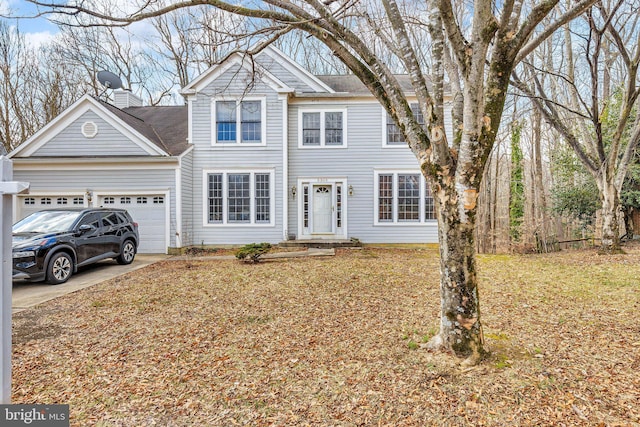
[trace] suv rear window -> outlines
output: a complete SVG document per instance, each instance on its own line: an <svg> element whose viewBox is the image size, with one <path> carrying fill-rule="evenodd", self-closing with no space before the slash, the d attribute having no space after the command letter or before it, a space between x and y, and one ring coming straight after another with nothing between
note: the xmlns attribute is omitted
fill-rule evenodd
<svg viewBox="0 0 640 427"><path fill-rule="evenodd" d="M124 212L118 212L116 213L121 223L128 223L133 222L133 221L129 214Z"/></svg>
<svg viewBox="0 0 640 427"><path fill-rule="evenodd" d="M120 220L118 216L115 212L110 212L112 213L107 213L107 214L103 219L105 226L114 225L118 224L120 221L120 223L124 222Z"/></svg>

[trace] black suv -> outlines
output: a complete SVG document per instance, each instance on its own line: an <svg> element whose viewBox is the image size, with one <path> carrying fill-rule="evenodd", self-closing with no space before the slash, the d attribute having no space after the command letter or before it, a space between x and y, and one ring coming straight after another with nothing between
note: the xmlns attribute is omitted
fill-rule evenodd
<svg viewBox="0 0 640 427"><path fill-rule="evenodd" d="M104 259L113 258L120 264L129 264L134 260L139 240L138 227L126 210L117 209L91 208L89 209L64 209L46 210L35 212L13 225L13 279L25 279L33 281L45 280L52 284L65 283L78 268Z"/></svg>

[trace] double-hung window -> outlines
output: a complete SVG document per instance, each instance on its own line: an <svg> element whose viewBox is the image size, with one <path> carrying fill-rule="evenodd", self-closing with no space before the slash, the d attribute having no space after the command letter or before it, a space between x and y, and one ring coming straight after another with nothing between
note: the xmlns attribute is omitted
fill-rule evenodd
<svg viewBox="0 0 640 427"><path fill-rule="evenodd" d="M273 189L273 173L269 171L218 171L205 173L206 195L206 212L207 224L257 224L272 225L273 219L274 194Z"/></svg>
<svg viewBox="0 0 640 427"><path fill-rule="evenodd" d="M385 112L386 120L386 125L384 129L384 137L385 145L392 146L403 146L407 144L400 129L391 116ZM424 127L425 123L423 114L419 107L418 103L412 103L410 105L414 118L417 122L419 124Z"/></svg>
<svg viewBox="0 0 640 427"><path fill-rule="evenodd" d="M299 145L302 147L346 147L346 135L345 128L346 110L340 110L307 111L301 110L299 117L300 126L299 127L300 140Z"/></svg>
<svg viewBox="0 0 640 427"><path fill-rule="evenodd" d="M264 118L265 116L264 101L260 99L240 99L236 100L218 100L214 101L214 116L215 120L214 127L215 131L214 140L216 144L264 144Z"/></svg>
<svg viewBox="0 0 640 427"><path fill-rule="evenodd" d="M420 173L387 171L375 173L376 185L375 222L379 224L423 223L436 219L434 199L428 185Z"/></svg>

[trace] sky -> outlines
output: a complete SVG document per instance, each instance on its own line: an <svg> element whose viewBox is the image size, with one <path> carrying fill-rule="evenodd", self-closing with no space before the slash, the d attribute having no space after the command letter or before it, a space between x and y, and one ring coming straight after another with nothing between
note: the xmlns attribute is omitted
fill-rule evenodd
<svg viewBox="0 0 640 427"><path fill-rule="evenodd" d="M8 19L9 24L13 26L17 26L20 32L32 46L37 47L51 40L59 31L57 25L49 21L45 16L37 17L38 13L38 8L31 3L25 0L0 0L0 16L5 15L5 16L20 17L20 19ZM153 33L151 25L148 21L134 23L126 29L134 35L144 37ZM110 0L114 4L121 4L120 9L131 6L131 0Z"/></svg>
<svg viewBox="0 0 640 427"><path fill-rule="evenodd" d="M58 31L57 25L50 23L45 17L34 18L12 19L7 20L9 24L17 26L21 33L25 35L27 40L34 45L39 45L51 39ZM2 0L0 3L0 15L7 15L24 17L35 16L37 12L36 6L24 0Z"/></svg>

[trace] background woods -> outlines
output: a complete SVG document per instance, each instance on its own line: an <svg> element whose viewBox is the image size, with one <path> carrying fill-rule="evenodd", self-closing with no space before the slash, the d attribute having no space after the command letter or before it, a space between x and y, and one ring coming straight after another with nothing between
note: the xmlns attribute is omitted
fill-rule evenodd
<svg viewBox="0 0 640 427"><path fill-rule="evenodd" d="M540 93L564 107L555 109L555 115L573 114L577 132L580 108L607 113L605 127L615 125L623 100L623 91L635 82L624 70L627 63L637 55L637 22L632 19L633 7L617 2L606 5L566 25L531 53L517 70L517 76L532 90L527 93L514 89L508 95L503 124L486 166L480 191L476 247L481 252L552 250L558 249L558 242L601 237L598 189L592 176L533 101ZM0 139L5 150L11 151L85 93L102 94L103 89L94 77L102 68L118 73L125 85L151 105L183 103L178 89L233 50L246 48L258 31L248 18L204 6L181 9L155 18L142 27L88 27L63 25L71 20L60 16L59 32L46 41L35 43L20 27L20 20L0 19ZM279 48L316 74L346 73L348 69L325 46L302 33L289 33L274 42ZM640 223L636 157L631 155L627 177L620 191L620 236L631 236ZM418 53L421 62L430 66L430 42L426 11L405 6L404 13L412 13L417 24L412 30L412 37L427 47ZM372 29L361 26L363 38L377 42L377 50L394 72L404 72L403 68L389 51L390 46L376 39ZM602 28L596 52L591 46L592 59L581 56L594 42L593 23L598 17ZM636 105L631 101L627 129L637 122ZM589 89L598 100L597 111L585 104ZM608 147L613 129L600 134L600 143ZM514 189L519 189L520 209L513 210ZM514 143L522 156L514 164ZM591 74L591 88L581 76ZM625 52L614 42L624 40ZM609 16L609 28L602 25ZM629 131L620 134L628 139ZM516 126L519 138L514 140Z"/></svg>

